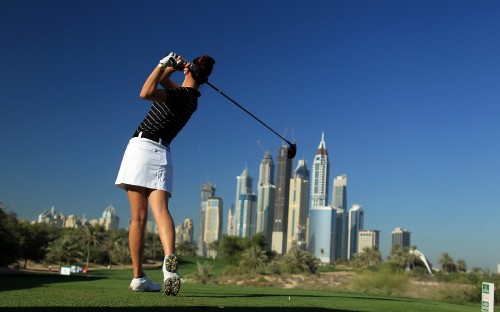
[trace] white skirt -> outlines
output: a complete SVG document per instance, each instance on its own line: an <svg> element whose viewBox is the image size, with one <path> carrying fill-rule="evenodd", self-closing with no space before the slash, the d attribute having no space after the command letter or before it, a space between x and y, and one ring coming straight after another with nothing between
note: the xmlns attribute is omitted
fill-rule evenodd
<svg viewBox="0 0 500 312"><path fill-rule="evenodd" d="M123 189L128 185L140 186L151 189L158 190L163 190L172 195L173 179L173 169L171 153L169 148L162 145L157 142L143 138L135 137L130 139L123 157L116 181L115 185Z"/></svg>

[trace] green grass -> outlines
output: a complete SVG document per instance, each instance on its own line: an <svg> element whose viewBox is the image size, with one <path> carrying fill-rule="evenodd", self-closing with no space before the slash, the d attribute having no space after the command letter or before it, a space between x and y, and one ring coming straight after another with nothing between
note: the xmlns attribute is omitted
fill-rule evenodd
<svg viewBox="0 0 500 312"><path fill-rule="evenodd" d="M21 311L49 311L53 312L64 311L74 312L81 311L108 311L114 309L127 312L136 310L169 312L170 311L229 311L248 312L253 311L278 312L321 311L418 311L427 312L436 311L453 312L480 311L480 304L460 305L433 301L376 296L348 293L336 293L325 291L214 285L183 284L177 297L166 297L161 293L132 293L127 290L131 276L131 270L100 270L91 272L86 276L81 275L63 276L52 274L38 274L0 275L0 311L14 310ZM181 275L187 275L195 270L196 258L182 264ZM161 269L146 270L147 276L159 283L162 279ZM221 272L223 267L221 263L211 262L215 272Z"/></svg>

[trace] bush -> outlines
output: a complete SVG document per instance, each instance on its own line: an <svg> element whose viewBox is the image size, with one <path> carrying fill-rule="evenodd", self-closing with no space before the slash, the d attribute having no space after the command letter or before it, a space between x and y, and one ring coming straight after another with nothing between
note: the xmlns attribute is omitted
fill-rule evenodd
<svg viewBox="0 0 500 312"><path fill-rule="evenodd" d="M378 270L368 270L360 271L353 279L350 284L350 288L355 291L380 295L402 295L409 285L409 278L405 273L400 270L396 270L390 266L384 265Z"/></svg>
<svg viewBox="0 0 500 312"><path fill-rule="evenodd" d="M461 304L469 302L480 302L482 294L481 293L481 286L476 285L470 286L472 285L462 285L450 284L437 291L437 300L439 300L454 303L459 303Z"/></svg>

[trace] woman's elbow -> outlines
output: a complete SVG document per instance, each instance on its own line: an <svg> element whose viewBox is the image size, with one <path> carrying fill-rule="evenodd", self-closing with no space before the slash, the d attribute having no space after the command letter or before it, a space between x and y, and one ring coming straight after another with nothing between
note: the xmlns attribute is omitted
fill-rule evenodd
<svg viewBox="0 0 500 312"><path fill-rule="evenodd" d="M147 92L143 90L143 91L140 92L140 98L146 100L150 99L151 95L151 93Z"/></svg>

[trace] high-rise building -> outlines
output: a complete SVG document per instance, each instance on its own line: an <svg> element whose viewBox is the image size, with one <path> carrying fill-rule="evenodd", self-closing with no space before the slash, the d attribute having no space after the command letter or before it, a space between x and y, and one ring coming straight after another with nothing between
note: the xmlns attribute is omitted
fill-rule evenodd
<svg viewBox="0 0 500 312"><path fill-rule="evenodd" d="M240 176L237 177L236 204L233 216L234 222L234 229L237 236L242 237L250 237L252 233L255 233L257 220L257 205L256 196L254 195L252 190L253 178L249 175L248 168L245 168Z"/></svg>
<svg viewBox="0 0 500 312"><path fill-rule="evenodd" d="M238 237L251 237L256 234L257 210L257 198L255 194L249 193L251 194L241 194L240 196L239 205L237 209L239 215L237 217L236 230Z"/></svg>
<svg viewBox="0 0 500 312"><path fill-rule="evenodd" d="M360 204L354 204L349 211L348 222L348 252L347 256L349 261L358 250L358 235L359 231L363 229L364 217L364 212Z"/></svg>
<svg viewBox="0 0 500 312"><path fill-rule="evenodd" d="M64 215L60 214L59 215L57 214L54 206L49 210L47 210L38 215L38 223L43 223L60 228L63 227L64 223L65 223L65 219Z"/></svg>
<svg viewBox="0 0 500 312"><path fill-rule="evenodd" d="M271 244L271 249L277 252L277 254L282 254L286 252L288 215L289 199L289 189L292 170L292 160L287 157L288 146L284 144L278 149L276 189L274 208L273 228Z"/></svg>
<svg viewBox="0 0 500 312"><path fill-rule="evenodd" d="M66 219L64 225L65 228L79 228L83 225L80 218L74 215L69 215Z"/></svg>
<svg viewBox="0 0 500 312"><path fill-rule="evenodd" d="M228 210L228 215L227 230L227 235L230 235L235 236L236 234L236 226L235 222L234 213L235 208L233 204Z"/></svg>
<svg viewBox="0 0 500 312"><path fill-rule="evenodd" d="M391 233L392 239L391 247L393 248L397 245L409 248L410 246L410 237L411 233L408 231L400 227L396 227Z"/></svg>
<svg viewBox="0 0 500 312"><path fill-rule="evenodd" d="M341 175L334 178L333 197L333 207L346 209L347 207L347 175L343 174L345 175Z"/></svg>
<svg viewBox="0 0 500 312"><path fill-rule="evenodd" d="M333 208L336 209L337 216L336 221L335 246L335 260L346 260L347 258L348 223L347 200L347 175L342 175L335 177L334 181L333 194Z"/></svg>
<svg viewBox="0 0 500 312"><path fill-rule="evenodd" d="M208 199L215 196L216 185L210 183L206 183L201 185L200 204L200 216L198 232L197 251L197 255L202 256L206 256L206 247L204 243L204 238L205 228L204 230L205 223L206 207Z"/></svg>
<svg viewBox="0 0 500 312"><path fill-rule="evenodd" d="M187 219L184 219L183 223L178 225L176 228L176 245L181 244L181 243L186 241L190 243L193 243L193 235L194 229L193 224L193 220L189 218L185 218Z"/></svg>
<svg viewBox="0 0 500 312"><path fill-rule="evenodd" d="M305 250L307 246L306 239L306 229L309 204L309 171L307 168L306 161L303 159L299 161L293 177L290 181L289 203L288 216L287 241L286 252L295 247Z"/></svg>
<svg viewBox="0 0 500 312"><path fill-rule="evenodd" d="M207 256L214 258L217 256L217 252L210 248L210 244L216 241L220 241L222 235L223 213L223 202L221 198L217 197L213 197L208 199L206 208L205 221L205 235L204 233L205 246L207 246Z"/></svg>
<svg viewBox="0 0 500 312"><path fill-rule="evenodd" d="M274 214L274 208L275 192L276 188L274 184L274 165L272 157L269 152L265 152L264 156L261 162L260 167L258 187L257 206L257 217L256 232L258 233L262 232L268 243L270 243L272 238L272 222Z"/></svg>
<svg viewBox="0 0 500 312"><path fill-rule="evenodd" d="M329 162L328 153L324 139L324 133L322 133L322 137L319 145L313 162L311 180L311 207L322 207L327 205L328 199L329 168Z"/></svg>
<svg viewBox="0 0 500 312"><path fill-rule="evenodd" d="M332 207L326 206L316 206L310 208L309 215L309 241L308 246L309 252L317 258L323 263L331 263L334 259L334 239L336 212Z"/></svg>
<svg viewBox="0 0 500 312"><path fill-rule="evenodd" d="M358 240L357 253L361 253L366 248L371 248L375 247L379 248L379 244L380 232L377 230L359 230L358 235Z"/></svg>
<svg viewBox="0 0 500 312"><path fill-rule="evenodd" d="M247 167L246 166L240 175L241 176L237 176L237 181L236 198L235 202L236 206L237 204L240 199L240 195L243 194L247 194L252 193L252 189L253 179L250 175Z"/></svg>
<svg viewBox="0 0 500 312"><path fill-rule="evenodd" d="M118 230L119 226L119 217L118 217L114 208L112 205L109 205L104 211L101 218L99 220L99 225L104 226L105 230L107 231L111 231Z"/></svg>

